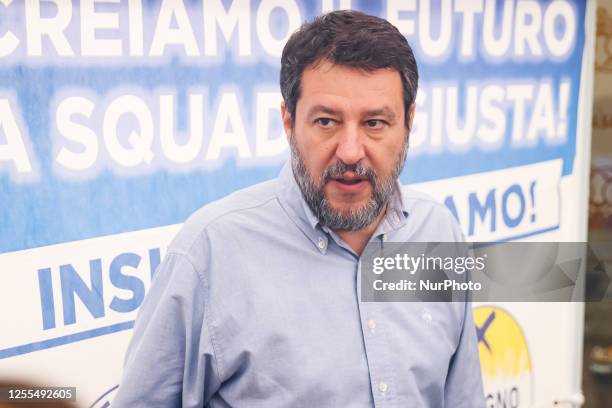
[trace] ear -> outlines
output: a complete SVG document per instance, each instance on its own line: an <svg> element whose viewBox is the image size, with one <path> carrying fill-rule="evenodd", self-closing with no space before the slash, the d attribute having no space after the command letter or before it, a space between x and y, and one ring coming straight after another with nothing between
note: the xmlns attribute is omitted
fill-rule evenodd
<svg viewBox="0 0 612 408"><path fill-rule="evenodd" d="M293 124L291 115L289 111L287 110L286 105L284 99L281 103L281 116L284 129L288 143L292 133L292 126Z"/></svg>
<svg viewBox="0 0 612 408"><path fill-rule="evenodd" d="M409 129L411 130L413 129L413 125L415 112L416 108L416 102L413 102L413 103L410 108L408 113L409 115L409 121L408 119Z"/></svg>

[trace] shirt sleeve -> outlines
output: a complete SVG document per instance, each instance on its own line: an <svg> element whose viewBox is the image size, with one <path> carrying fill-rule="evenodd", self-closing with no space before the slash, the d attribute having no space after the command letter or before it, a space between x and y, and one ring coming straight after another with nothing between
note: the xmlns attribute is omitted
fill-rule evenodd
<svg viewBox="0 0 612 408"><path fill-rule="evenodd" d="M208 402L220 385L212 339L206 320L206 286L204 280L185 255L169 252L161 265L144 300L135 323L133 336L125 358L123 376L117 393L112 404L113 408L164 407L202 407Z"/></svg>
<svg viewBox="0 0 612 408"><path fill-rule="evenodd" d="M476 331L473 319L471 302L463 303L465 309L464 314L463 325L458 346L450 364L445 386L445 407L462 408L485 408L485 402L483 390Z"/></svg>

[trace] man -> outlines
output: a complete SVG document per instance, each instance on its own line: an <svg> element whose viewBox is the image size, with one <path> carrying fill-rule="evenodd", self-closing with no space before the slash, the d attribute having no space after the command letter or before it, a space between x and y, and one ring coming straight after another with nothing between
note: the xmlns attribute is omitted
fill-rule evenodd
<svg viewBox="0 0 612 408"><path fill-rule="evenodd" d="M385 20L351 11L329 13L302 27L286 43L281 62L282 119L291 149L291 161L277 179L242 190L202 208L190 218L171 245L139 314L127 356L123 380L113 405L117 407L231 406L250 407L484 407L475 334L469 303L382 303L360 301L360 255L368 242L459 241L464 238L446 207L400 186L397 181L404 163L414 114L418 75L413 53L401 33Z"/></svg>

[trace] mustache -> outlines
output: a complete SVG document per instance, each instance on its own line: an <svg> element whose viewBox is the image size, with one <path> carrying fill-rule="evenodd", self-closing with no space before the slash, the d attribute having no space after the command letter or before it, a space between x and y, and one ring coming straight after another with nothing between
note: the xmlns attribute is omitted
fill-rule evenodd
<svg viewBox="0 0 612 408"><path fill-rule="evenodd" d="M349 165L341 161L339 161L326 168L321 177L320 187L322 187L329 182L333 178L340 177L347 172L353 172L358 177L366 179L371 182L374 188L377 184L378 179L375 171L369 167L365 166L360 162Z"/></svg>

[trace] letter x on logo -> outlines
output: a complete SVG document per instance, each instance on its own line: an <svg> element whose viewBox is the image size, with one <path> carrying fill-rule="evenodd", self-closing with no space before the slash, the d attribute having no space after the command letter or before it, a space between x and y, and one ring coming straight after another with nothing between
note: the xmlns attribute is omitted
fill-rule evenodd
<svg viewBox="0 0 612 408"><path fill-rule="evenodd" d="M491 352L491 348L488 342L485 337L486 332L496 317L495 311L492 311L491 313L481 327L476 326L477 335L478 343L482 342L486 348Z"/></svg>

